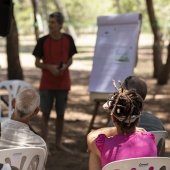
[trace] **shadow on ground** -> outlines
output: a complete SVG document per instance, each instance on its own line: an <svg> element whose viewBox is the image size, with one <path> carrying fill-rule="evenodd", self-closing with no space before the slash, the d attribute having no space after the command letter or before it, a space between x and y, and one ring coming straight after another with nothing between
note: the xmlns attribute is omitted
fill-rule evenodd
<svg viewBox="0 0 170 170"><path fill-rule="evenodd" d="M68 105L65 116L65 125L64 129L63 140L66 146L73 151L74 155L71 155L61 151L59 151L54 155L50 155L47 162L46 169L49 170L67 170L65 169L74 170L88 170L88 154L86 151L87 146L86 143L86 135L94 108L94 102L89 100L89 93L87 89L90 73L89 71L71 69L72 88L69 95ZM168 85L160 86L156 85L156 81L152 77L151 69L152 65L152 51L146 48L139 50L138 56L139 54L139 61L137 66L135 70L135 75L139 76L145 79L148 86L148 95L145 102L145 110L149 111L160 118L164 124L165 128L168 132L170 137L170 98L170 83L166 84ZM38 89L41 72L39 69L34 68L30 69L24 69L25 80L31 83L34 87ZM49 124L49 138L50 148L53 149L55 148L55 119L56 115L54 110L53 110ZM100 106L98 115L95 120L95 127L105 127L107 120L107 115ZM37 133L41 135L40 131L41 127L41 113L39 116L35 118L30 123ZM79 57L74 61L80 63L80 69L84 60L90 60L93 58L91 56L87 56L84 58ZM5 80L6 78L6 70L1 68L0 77L0 81ZM170 156L170 142L167 138L166 143L166 156ZM79 49L85 54L86 49Z"/></svg>

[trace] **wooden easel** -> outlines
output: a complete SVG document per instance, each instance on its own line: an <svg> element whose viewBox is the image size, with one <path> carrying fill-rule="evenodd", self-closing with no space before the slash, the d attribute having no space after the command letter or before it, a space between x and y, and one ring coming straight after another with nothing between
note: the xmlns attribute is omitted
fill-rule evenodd
<svg viewBox="0 0 170 170"><path fill-rule="evenodd" d="M107 100L109 95L111 94L109 93L102 93L94 92L90 92L90 100L95 102L95 105L92 116L89 127L87 133L88 134L94 127L94 123L96 116L97 116L100 105L102 103L104 104ZM110 119L109 120L110 116L108 114L108 119L107 123L108 123Z"/></svg>
<svg viewBox="0 0 170 170"><path fill-rule="evenodd" d="M99 107L101 103L104 103L108 100L104 99L94 99L95 105L92 116L92 119L91 119L89 127L87 133L88 134L91 130L92 129L94 128L94 122L96 117L98 113Z"/></svg>

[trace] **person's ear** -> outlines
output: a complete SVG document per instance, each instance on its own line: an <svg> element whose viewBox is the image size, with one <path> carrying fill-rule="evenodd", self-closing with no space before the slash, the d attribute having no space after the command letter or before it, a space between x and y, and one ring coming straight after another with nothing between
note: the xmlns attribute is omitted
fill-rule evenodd
<svg viewBox="0 0 170 170"><path fill-rule="evenodd" d="M12 105L13 110L15 108L15 104L16 102L15 98L13 98L11 103Z"/></svg>
<svg viewBox="0 0 170 170"><path fill-rule="evenodd" d="M34 112L33 115L34 116L35 116L39 113L40 109L41 108L37 107Z"/></svg>

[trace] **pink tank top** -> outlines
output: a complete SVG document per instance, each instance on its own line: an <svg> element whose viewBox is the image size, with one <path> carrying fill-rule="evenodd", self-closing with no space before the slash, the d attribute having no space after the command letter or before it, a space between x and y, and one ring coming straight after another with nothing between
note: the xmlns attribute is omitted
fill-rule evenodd
<svg viewBox="0 0 170 170"><path fill-rule="evenodd" d="M103 134L98 135L98 136L96 139L96 145L99 150L101 154L101 159L102 167L103 167L107 164L114 161L126 159L130 158L145 157L152 157L157 156L157 149L154 135L148 132L134 132L136 133L126 134L119 134L109 138L107 137Z"/></svg>

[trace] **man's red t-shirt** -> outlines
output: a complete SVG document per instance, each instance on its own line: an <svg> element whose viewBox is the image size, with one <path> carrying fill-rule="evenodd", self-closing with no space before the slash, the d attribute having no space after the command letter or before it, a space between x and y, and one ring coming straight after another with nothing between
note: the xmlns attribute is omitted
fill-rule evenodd
<svg viewBox="0 0 170 170"><path fill-rule="evenodd" d="M67 34L63 34L62 38L58 40L56 40L52 38L49 36L45 36L39 39L33 53L34 56L42 59L44 64L52 64L58 66L62 63L67 63L68 59L74 55L77 51L73 40L72 37ZM42 69L42 75L40 83L40 90L70 90L71 83L70 78L69 71L67 68L63 73L63 74L59 76L55 76L51 74L48 70L44 69Z"/></svg>

